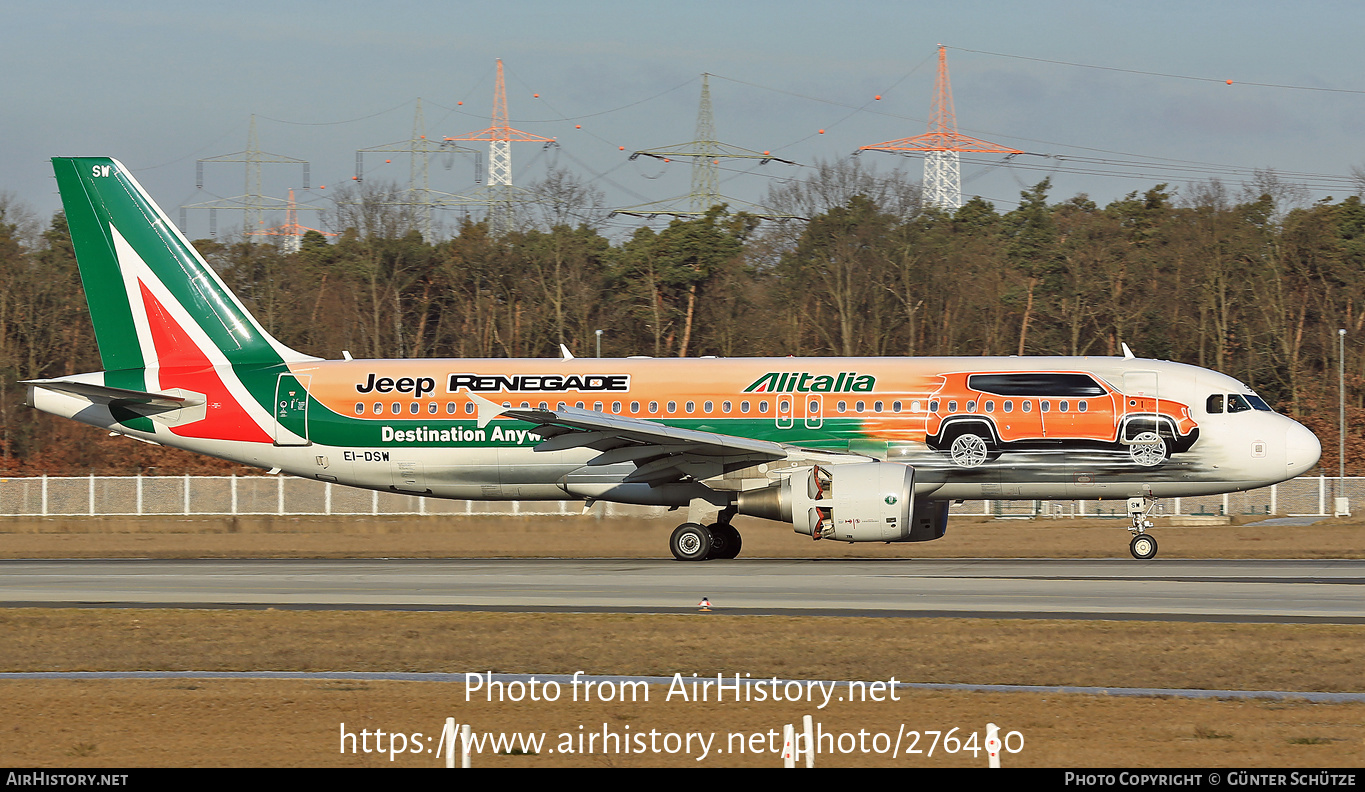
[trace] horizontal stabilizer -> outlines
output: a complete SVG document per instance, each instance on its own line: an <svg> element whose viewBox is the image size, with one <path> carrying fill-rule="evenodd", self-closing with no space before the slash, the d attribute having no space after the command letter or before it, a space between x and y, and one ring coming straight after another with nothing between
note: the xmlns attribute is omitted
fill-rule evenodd
<svg viewBox="0 0 1365 792"><path fill-rule="evenodd" d="M110 404L129 405L142 404L169 409L175 409L200 405L205 402L202 397L172 393L147 392L106 386L85 382L55 379L23 381L21 384L79 396L100 404Z"/></svg>

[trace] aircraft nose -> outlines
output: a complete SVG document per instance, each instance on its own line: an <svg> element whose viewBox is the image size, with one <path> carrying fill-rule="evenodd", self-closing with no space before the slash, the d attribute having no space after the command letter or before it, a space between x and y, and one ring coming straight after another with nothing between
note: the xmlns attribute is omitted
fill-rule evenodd
<svg viewBox="0 0 1365 792"><path fill-rule="evenodd" d="M1310 430L1295 421L1291 426L1286 429L1286 440L1285 444L1287 472L1290 477L1301 475L1317 464L1321 453L1321 446L1317 437Z"/></svg>

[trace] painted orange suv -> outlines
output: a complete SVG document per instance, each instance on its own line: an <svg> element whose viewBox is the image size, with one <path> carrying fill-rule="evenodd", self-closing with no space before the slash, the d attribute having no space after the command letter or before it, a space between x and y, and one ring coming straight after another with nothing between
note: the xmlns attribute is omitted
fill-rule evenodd
<svg viewBox="0 0 1365 792"><path fill-rule="evenodd" d="M1198 438L1198 429L1187 405L1153 395L1120 393L1099 377L1086 372L958 372L941 375L945 382L930 398L925 440L931 448L946 452L955 465L974 468L1010 450L1046 451L1097 448L1125 450L1132 463L1145 467L1158 466L1171 455L1188 450Z"/></svg>

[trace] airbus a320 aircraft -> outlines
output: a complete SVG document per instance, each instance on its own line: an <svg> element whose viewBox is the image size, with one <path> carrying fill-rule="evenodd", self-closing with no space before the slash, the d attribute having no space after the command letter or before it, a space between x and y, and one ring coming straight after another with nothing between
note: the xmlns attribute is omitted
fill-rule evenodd
<svg viewBox="0 0 1365 792"><path fill-rule="evenodd" d="M778 521L815 540L854 542L917 542L943 537L951 501L965 499L1127 499L1133 557L1149 560L1158 550L1147 518L1157 498L1216 494L1271 485L1308 471L1319 459L1320 442L1305 426L1274 412L1249 387L1223 374L1187 365L1131 357L652 359L542 359L325 360L291 351L264 330L120 163L110 158L58 158L53 161L105 371L27 382L30 406L128 436L303 477L359 487L442 498L605 501L687 508L687 519L671 536L671 551L679 561L736 557L742 538L730 522L737 513Z"/></svg>

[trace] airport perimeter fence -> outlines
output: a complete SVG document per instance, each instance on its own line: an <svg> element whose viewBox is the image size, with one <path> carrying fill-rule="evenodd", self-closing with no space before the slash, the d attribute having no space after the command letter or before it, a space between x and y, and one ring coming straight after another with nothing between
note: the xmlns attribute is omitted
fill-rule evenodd
<svg viewBox="0 0 1365 792"><path fill-rule="evenodd" d="M80 477L37 477L0 479L0 517L139 516L407 516L411 515L494 516L583 515L583 501L479 501L449 500L360 489L289 476L146 476L116 477L91 475ZM1223 495L1158 500L1154 516L1254 516L1259 515L1332 516L1335 497L1344 497L1355 503L1365 503L1365 478L1302 477L1270 487ZM1127 519L1125 500L1102 501L980 500L952 504L950 514L963 516L1083 518L1108 517ZM597 502L587 513L600 518L658 516L665 508Z"/></svg>

